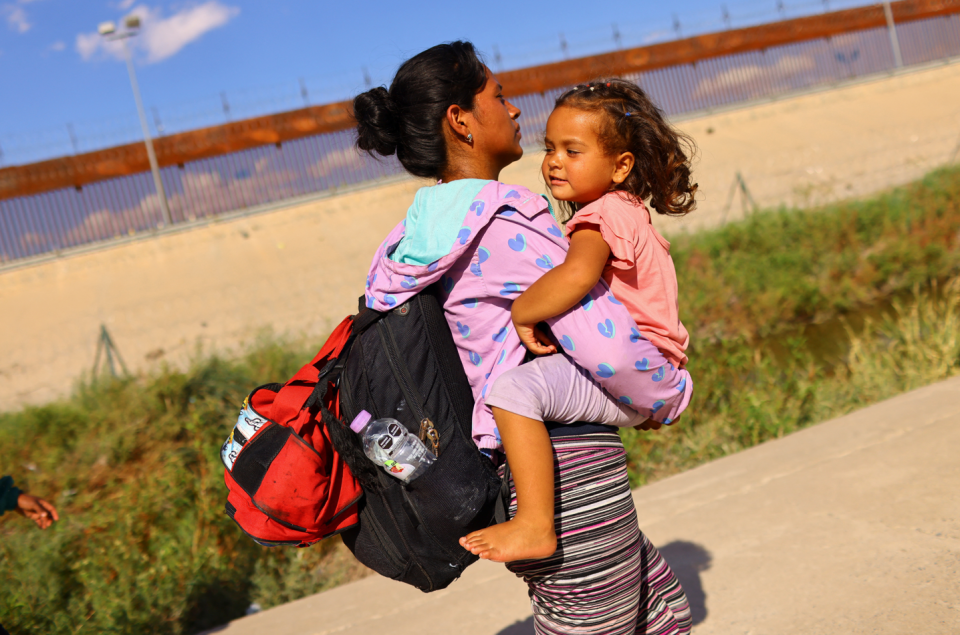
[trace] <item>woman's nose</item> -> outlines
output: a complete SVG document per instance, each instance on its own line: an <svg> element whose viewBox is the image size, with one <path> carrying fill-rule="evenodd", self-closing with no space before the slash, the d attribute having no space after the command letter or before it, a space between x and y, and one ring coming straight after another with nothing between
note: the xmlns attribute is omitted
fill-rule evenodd
<svg viewBox="0 0 960 635"><path fill-rule="evenodd" d="M509 101L507 102L508 112L510 115L511 119L517 120L521 114L520 109L515 106Z"/></svg>

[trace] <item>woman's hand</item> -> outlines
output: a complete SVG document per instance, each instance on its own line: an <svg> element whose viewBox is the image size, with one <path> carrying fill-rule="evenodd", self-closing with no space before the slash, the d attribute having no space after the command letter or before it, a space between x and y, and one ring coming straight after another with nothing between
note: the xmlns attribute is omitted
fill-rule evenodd
<svg viewBox="0 0 960 635"><path fill-rule="evenodd" d="M515 329L519 336L521 341L526 348L536 355L543 355L557 353L556 347L544 333L534 324L527 325L514 323Z"/></svg>

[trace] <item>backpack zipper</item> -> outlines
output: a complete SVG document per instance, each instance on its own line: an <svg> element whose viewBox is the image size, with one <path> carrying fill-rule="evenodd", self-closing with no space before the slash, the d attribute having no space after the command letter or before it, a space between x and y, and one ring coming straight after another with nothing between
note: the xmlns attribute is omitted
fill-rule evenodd
<svg viewBox="0 0 960 635"><path fill-rule="evenodd" d="M381 320L377 325L381 341L384 347L389 365L393 374L396 379L407 402L411 407L420 424L419 437L424 443L430 442L435 457L439 458L439 434L434 424L427 415L419 394L412 389L413 381L406 369L401 363L399 348L388 325Z"/></svg>

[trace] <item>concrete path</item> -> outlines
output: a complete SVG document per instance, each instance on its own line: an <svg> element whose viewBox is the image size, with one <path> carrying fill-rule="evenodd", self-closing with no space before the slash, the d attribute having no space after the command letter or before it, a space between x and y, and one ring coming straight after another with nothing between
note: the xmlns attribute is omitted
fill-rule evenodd
<svg viewBox="0 0 960 635"><path fill-rule="evenodd" d="M642 527L678 573L692 603L696 635L907 634L960 634L960 377L918 390L636 490L634 494ZM325 635L342 632L358 635L531 635L533 631L524 585L502 566L481 561L448 589L428 595L381 577L370 578L245 618L211 632L227 635Z"/></svg>

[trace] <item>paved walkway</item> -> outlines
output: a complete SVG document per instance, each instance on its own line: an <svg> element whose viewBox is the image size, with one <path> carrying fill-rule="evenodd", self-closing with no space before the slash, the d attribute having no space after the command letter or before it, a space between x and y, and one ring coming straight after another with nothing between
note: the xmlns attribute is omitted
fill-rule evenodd
<svg viewBox="0 0 960 635"><path fill-rule="evenodd" d="M634 496L644 531L659 546L682 580L693 607L697 635L907 634L960 634L960 377L918 390L636 490ZM358 635L531 635L533 630L524 586L501 565L480 561L448 589L430 595L380 577L372 577L245 618L211 632L226 635L324 635L342 632Z"/></svg>

